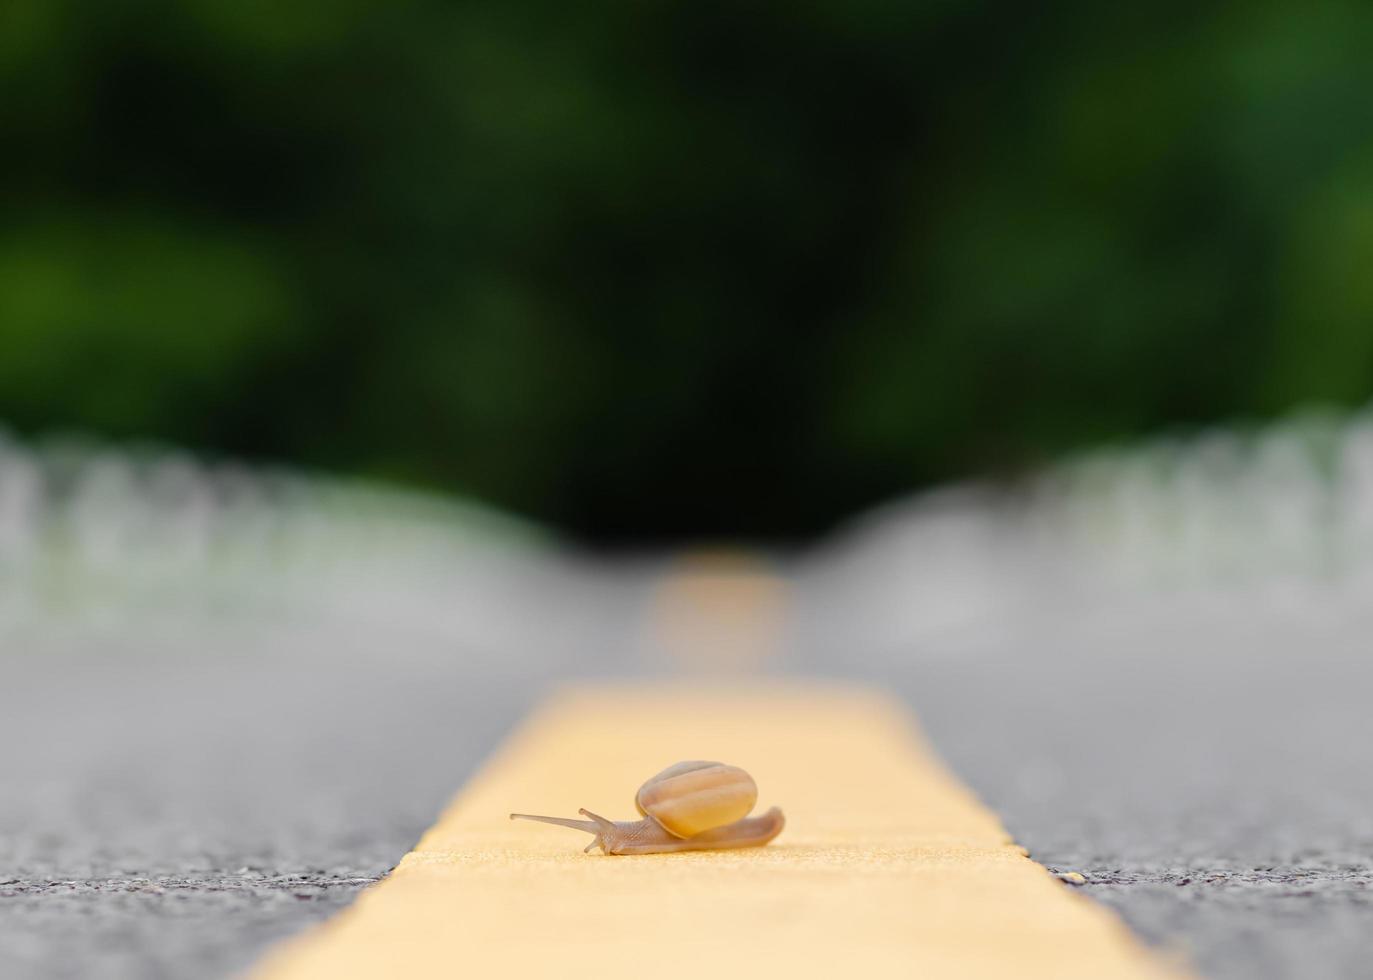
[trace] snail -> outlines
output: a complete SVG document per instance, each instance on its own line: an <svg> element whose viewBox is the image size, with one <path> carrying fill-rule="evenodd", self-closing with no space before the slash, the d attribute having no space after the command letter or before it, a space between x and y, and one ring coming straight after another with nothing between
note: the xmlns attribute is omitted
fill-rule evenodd
<svg viewBox="0 0 1373 980"><path fill-rule="evenodd" d="M509 818L537 821L580 830L596 835L584 852L599 846L604 854L636 854L762 846L778 835L786 823L781 810L775 806L759 817L747 817L757 799L757 787L750 774L739 768L709 761L685 761L669 767L645 782L636 795L636 806L643 818L636 821L612 821L583 809L578 811L586 820L514 813Z"/></svg>

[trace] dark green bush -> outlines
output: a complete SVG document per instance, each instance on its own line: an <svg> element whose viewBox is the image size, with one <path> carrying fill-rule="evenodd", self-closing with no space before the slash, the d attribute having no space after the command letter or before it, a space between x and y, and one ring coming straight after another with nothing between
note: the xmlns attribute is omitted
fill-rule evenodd
<svg viewBox="0 0 1373 980"><path fill-rule="evenodd" d="M1362 2L1100 4L857 0L773 3L338 2L8 0L0 14L0 418L28 432L70 426L452 487L597 537L806 533L892 493L970 473L1006 473L1076 445L1173 426L1272 413L1300 401L1362 402L1373 377L1373 8Z"/></svg>

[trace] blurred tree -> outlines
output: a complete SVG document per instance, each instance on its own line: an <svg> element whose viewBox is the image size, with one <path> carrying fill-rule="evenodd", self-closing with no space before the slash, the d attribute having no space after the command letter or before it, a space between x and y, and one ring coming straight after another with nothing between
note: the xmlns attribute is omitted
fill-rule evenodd
<svg viewBox="0 0 1373 980"><path fill-rule="evenodd" d="M1169 426L1279 411L1298 401L1362 402L1373 387L1373 197L1373 8L1359 1L1169 2L1123 10L1072 0L1044 4L876 0L781 3L323 2L10 0L0 13L0 417L28 432L68 425L423 482L471 493L599 539L812 533L855 509L934 480L1014 470L1077 445Z"/></svg>

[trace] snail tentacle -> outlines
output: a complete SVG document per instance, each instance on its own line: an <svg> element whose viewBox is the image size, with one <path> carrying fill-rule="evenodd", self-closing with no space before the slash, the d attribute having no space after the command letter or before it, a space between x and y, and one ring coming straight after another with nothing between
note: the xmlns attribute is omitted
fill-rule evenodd
<svg viewBox="0 0 1373 980"><path fill-rule="evenodd" d="M589 853L593 848L600 846L603 853L612 853L612 848L614 844L618 843L619 829L615 823L582 807L578 812L588 818L596 825L595 839L584 849L584 853Z"/></svg>
<svg viewBox="0 0 1373 980"><path fill-rule="evenodd" d="M546 823L585 831L597 835L601 829L598 825L589 820L579 820L571 818L566 818L518 813L509 814L511 820L519 819Z"/></svg>

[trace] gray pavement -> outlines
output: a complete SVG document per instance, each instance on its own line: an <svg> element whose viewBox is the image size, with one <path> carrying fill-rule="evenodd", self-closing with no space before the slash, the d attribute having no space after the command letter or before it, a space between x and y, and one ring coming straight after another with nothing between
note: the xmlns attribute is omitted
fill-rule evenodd
<svg viewBox="0 0 1373 980"><path fill-rule="evenodd" d="M352 653L325 659L284 654L148 655L126 650L8 657L0 745L0 975L8 977L219 977L244 968L269 944L336 910L395 863L474 766L536 698L544 683L535 677L474 672L461 663ZM1373 790L1368 765L1373 736L1373 663L1353 649L1292 657L1303 637L1276 632L1200 656L1178 637L1218 631L1196 621L1118 635L1026 636L1036 653L988 650L837 673L888 685L913 704L940 754L1006 819L1015 836L1051 869L1083 873L1085 894L1115 907L1146 940L1185 952L1206 976L1219 977L1367 977L1373 954Z"/></svg>
<svg viewBox="0 0 1373 980"><path fill-rule="evenodd" d="M220 977L244 968L271 943L333 912L393 866L531 697L538 684L472 683L459 671L350 655L327 663L256 657L149 656L124 651L7 659L0 746L0 977Z"/></svg>
<svg viewBox="0 0 1373 980"><path fill-rule="evenodd" d="M941 530L894 546L886 543L910 518L894 517L860 547L858 567L922 567L928 572L892 583L852 569L836 574L820 561L800 583L806 602L795 636L798 670L867 679L892 688L914 707L933 744L955 772L1001 815L1013 835L1050 869L1084 875L1083 893L1114 908L1146 940L1191 962L1203 976L1219 978L1352 978L1373 976L1373 604L1363 571L1321 577L1291 566L1245 577L1200 575L1194 565L1150 565L1143 581L1082 549L1054 559L1013 535L1010 542L981 522L959 524L969 511L961 505L924 514ZM881 624L876 610L904 604L921 612ZM806 610L837 603L846 609L808 616ZM928 586L942 614L933 614L921 588ZM1176 541L1154 546L1171 562ZM834 649L846 654L836 671Z"/></svg>
<svg viewBox="0 0 1373 980"><path fill-rule="evenodd" d="M1353 978L1373 976L1373 662L1348 650L1303 657L1274 654L1281 642L1300 650L1300 636L1270 637L1253 647L1199 653L1158 634L1129 637L1130 653L1065 648L1027 663L1023 657L949 662L903 673L899 681L946 760L1002 815L1013 835L1050 869L1085 875L1084 893L1117 909L1139 936L1184 955L1206 976L1221 978Z"/></svg>
<svg viewBox="0 0 1373 980"><path fill-rule="evenodd" d="M0 470L0 978L218 978L243 970L270 944L332 913L397 862L473 768L540 695L562 678L664 673L673 656L654 645L655 586L666 570L660 557L604 565L539 547L475 546L463 533L447 540L431 522L320 518L312 507L237 509L220 545L221 519L134 493L110 503L105 476L97 519L59 517L61 552L30 532L32 510L6 529L3 466ZM1358 555L1373 542L1373 491L1330 532L1328 493L1265 449L1260 494L1202 485L1190 456L1166 492L1116 465L1105 498L1059 487L1047 506L965 493L933 497L873 518L785 565L790 598L772 672L856 679L884 686L912 704L940 755L998 812L1039 862L1086 877L1082 892L1115 908L1138 934L1219 979L1373 977L1373 566ZM165 553L105 532L147 525L172 543L200 533L213 544L164 568ZM243 529L261 528L276 557L256 558ZM700 642L732 643L725 622L700 630ZM5 563L4 542L29 549L27 564ZM72 560L70 542L95 544Z"/></svg>

